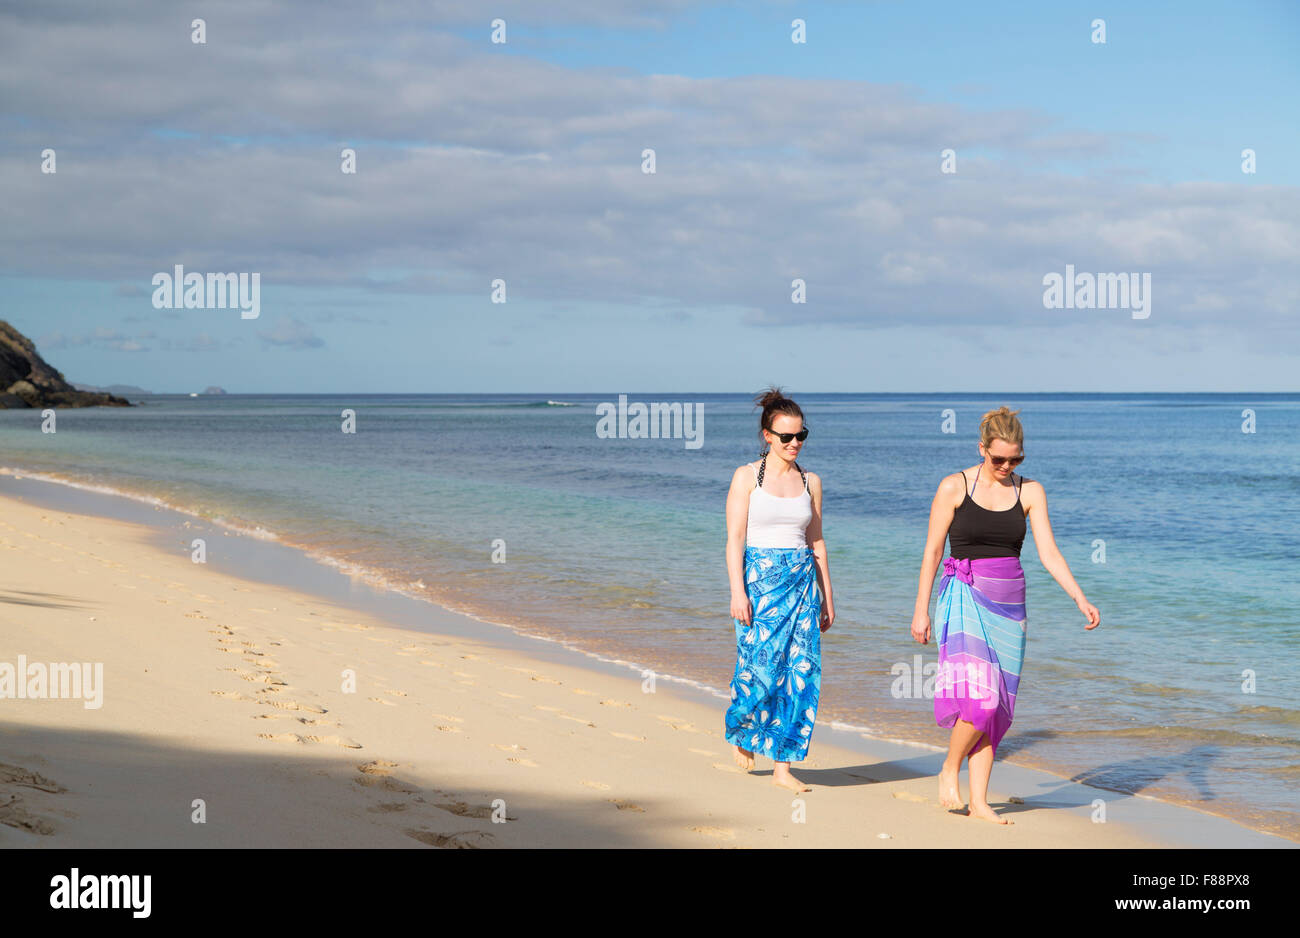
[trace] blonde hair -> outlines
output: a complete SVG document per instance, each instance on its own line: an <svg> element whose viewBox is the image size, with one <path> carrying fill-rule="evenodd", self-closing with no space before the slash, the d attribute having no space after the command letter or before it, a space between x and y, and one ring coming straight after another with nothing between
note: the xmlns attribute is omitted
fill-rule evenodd
<svg viewBox="0 0 1300 938"><path fill-rule="evenodd" d="M999 438L1009 443L1023 448L1023 428L1016 416L1020 411L1010 411L1005 405L996 410L985 413L981 420L980 429L980 441L987 450L994 438Z"/></svg>

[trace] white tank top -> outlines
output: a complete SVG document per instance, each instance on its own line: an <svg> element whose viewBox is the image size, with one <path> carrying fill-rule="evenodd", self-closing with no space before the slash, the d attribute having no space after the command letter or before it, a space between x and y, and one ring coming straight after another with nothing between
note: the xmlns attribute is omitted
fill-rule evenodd
<svg viewBox="0 0 1300 938"><path fill-rule="evenodd" d="M746 546L765 548L798 548L807 546L805 530L812 519L812 501L805 476L803 493L792 497L776 496L757 486L757 471L750 465L754 472L756 485L750 494L746 540Z"/></svg>

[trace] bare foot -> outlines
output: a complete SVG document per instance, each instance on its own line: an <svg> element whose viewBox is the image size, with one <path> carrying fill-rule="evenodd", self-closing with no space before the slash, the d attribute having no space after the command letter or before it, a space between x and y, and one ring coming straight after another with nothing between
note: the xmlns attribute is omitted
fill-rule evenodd
<svg viewBox="0 0 1300 938"><path fill-rule="evenodd" d="M783 773L778 773L774 772L771 783L795 792L808 792L812 790L800 782L790 773L787 771Z"/></svg>
<svg viewBox="0 0 1300 938"><path fill-rule="evenodd" d="M754 766L754 755L752 751L743 749L738 746L733 744L733 757L737 765L746 771L752 770Z"/></svg>
<svg viewBox="0 0 1300 938"><path fill-rule="evenodd" d="M1011 821L1001 817L993 811L991 807L986 804L979 806L973 805L970 807L969 816L973 818L977 817L995 823L1005 825L1014 823Z"/></svg>
<svg viewBox="0 0 1300 938"><path fill-rule="evenodd" d="M959 808L963 806L959 788L958 772L944 767L939 774L939 800L941 805L946 808Z"/></svg>

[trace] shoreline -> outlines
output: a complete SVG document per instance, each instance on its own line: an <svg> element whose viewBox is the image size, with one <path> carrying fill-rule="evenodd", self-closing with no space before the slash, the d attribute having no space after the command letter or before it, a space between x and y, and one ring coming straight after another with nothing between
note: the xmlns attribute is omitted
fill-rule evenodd
<svg viewBox="0 0 1300 938"><path fill-rule="evenodd" d="M618 662L540 636L529 637L510 626L489 623L421 599L383 591L324 565L299 549L273 540L234 534L213 523L131 498L27 477L21 470L0 477L0 503L6 508L5 541L11 542L24 529L8 519L59 514L60 535L80 539L83 531L93 529L101 542L120 550L129 562L113 564L129 580L131 572L149 578L145 570L166 566L173 584L184 583L195 607L196 621L209 621L221 614L224 603L207 594L214 592L206 583L220 583L228 591L255 594L263 599L270 594L293 595L292 603L309 614L297 617L307 626L269 615L270 621L260 627L282 635L293 634L293 642L304 647L304 666L310 663L318 672L322 653L360 656L367 637L389 643L407 642L430 656L425 667L437 667L434 647L460 648L476 659L510 663L501 666L521 674L520 667L541 676L530 677L525 689L536 692L541 684L600 686L600 689L571 691L581 698L606 695L623 697L616 708L603 702L578 718L554 706L557 701L534 703L546 694L514 694L480 686L475 692L449 686L425 690L417 676L421 669L407 674L398 702L413 696L422 704L442 692L473 694L476 707L491 709L487 694L504 694L524 702L517 704L503 724L498 718L489 735L514 735L519 741L506 745L522 746L529 738L519 734L519 721L539 720L534 714L560 714L555 719L585 725L589 735L607 726L621 726L602 734L609 740L567 740L553 750L557 757L549 761L568 761L576 752L595 759L597 765L620 753L620 734L660 750L666 742L649 733L647 727L667 724L671 734L687 734L696 745L683 750L660 751L633 776L621 780L596 782L606 789L574 783L595 793L602 790L625 790L635 798L625 806L616 802L627 799L598 798L586 810L599 812L614 800L620 828L635 828L628 820L643 820L637 840L624 842L600 825L589 830L589 838L574 845L624 845L625 846L776 846L784 839L797 840L803 846L1011 846L1005 839L989 843L986 835L960 825L974 822L944 816L929 789L941 757L939 747L907 742L868 738L856 729L822 725L803 770L794 768L815 790L804 797L810 805L810 815L814 801L836 795L835 811L841 815L830 822L824 814L821 824L790 824L789 793L780 793L759 778L747 778L731 765L719 725L724 698L694 682L679 683L661 677L654 695L640 694L641 679L632 662ZM990 795L1002 801L1004 792L1020 797L1024 803L1002 808L1015 811L1017 823L1008 829L985 824L995 836L1015 836L1017 846L1294 846L1293 842L1220 816L1141 795L1131 796L1070 782L1066 778L1044 770L999 763ZM645 774L663 773L664 761L675 777L705 775L697 781L728 782L718 791L723 800L700 812L697 824L714 832L701 834L689 825L663 832L649 817L650 809L640 806L649 798L636 792L655 785L646 781ZM450 812L450 817L473 817L480 831L471 838L503 845L572 844L564 830L545 825L533 831L537 839L502 836L529 825L493 824L473 814ZM430 745L428 722L401 721L400 743L393 738L394 751L406 747L407 760L396 764L414 767L424 764L437 751L434 761L446 763L450 754ZM52 657L31 642L42 633L38 625L47 613L27 615L39 607L3 606L5 620L20 620L20 632L28 638L27 646L16 649L25 653L30 661ZM337 734L360 746L350 761L365 764L373 757L372 746L362 739L364 727L379 733L381 724L373 724L373 715L354 710L345 717L354 734ZM0 737L0 763L23 765L12 750L15 737L59 733L59 722L31 724L18 720L20 728ZM238 550L213 552L206 566L189 562L189 539L206 535L213 545L238 542ZM468 798L466 781L495 777L494 755L481 753L465 761L477 774L460 779L461 798ZM344 627L331 630L328 640L319 627L330 616L362 620L346 627L351 641L344 652L324 652L331 644L338 646ZM881 830L859 838L848 836L860 813L880 817ZM915 820L924 832L919 840L898 830L895 815L921 812ZM149 624L137 627L150 640L146 647L167 643L173 639L164 626ZM27 707L19 716L40 715L36 708L61 705L59 702L0 701L0 705L15 713L14 704ZM751 822L740 820L721 828L707 820L722 811L737 814L737 819L750 812ZM701 793L677 796L680 803L672 804L681 818L690 814ZM1105 825L1088 821L1094 799L1105 801L1109 820ZM246 729L246 718L219 720L222 735ZM434 731L439 743L464 734L451 732L456 728L454 720ZM24 766L72 789L66 780L59 778L52 764L48 773L33 765ZM232 629L225 641L232 641L235 633L251 629L229 620L216 630ZM52 834L32 836L40 840L55 840L74 831L76 824ZM330 694L318 675L311 692L323 699ZM541 788L552 797L574 794L553 784ZM469 805L468 811L486 811L485 803L455 800L454 804ZM390 775L375 775L369 779L391 779L395 766L372 766L370 771L390 770ZM13 828L0 826L0 845L8 845ZM336 790L331 797L348 801L350 788ZM280 830L280 845L299 844ZM312 738L296 747L313 748L320 744ZM889 840L875 840L875 834L893 831ZM217 695L219 689L198 692L197 705L203 694ZM391 671L394 662L384 662L375 666ZM672 715L649 713L653 709L672 710ZM8 793L12 783L0 781L0 789ZM1054 831L1044 842L1034 835ZM677 711L688 712L688 720L675 717ZM665 803L673 802L672 796L659 792ZM695 785L694 788L716 789L717 785ZM89 633L79 638L93 646ZM510 684L503 671L496 679ZM773 840L773 828L785 831ZM386 836L379 843L397 845ZM276 659L289 654L277 648ZM111 687L114 667L107 668ZM565 680L558 680L552 672L562 672ZM409 788L417 782L402 782L399 786ZM461 767L453 757L450 761L458 772ZM387 807L395 814L407 808ZM441 671L422 673L445 677ZM21 788L25 800L31 788ZM266 746L256 734L251 739ZM888 785L892 791L874 790ZM111 592L111 582L101 585ZM462 714L462 724L472 718ZM561 697L574 706L572 697ZM223 692L240 696L239 690ZM444 711L449 701L441 698ZM338 710L346 708L335 699ZM272 822L268 835L277 829ZM39 579L40 570L29 577ZM135 598L148 601L147 594Z"/></svg>

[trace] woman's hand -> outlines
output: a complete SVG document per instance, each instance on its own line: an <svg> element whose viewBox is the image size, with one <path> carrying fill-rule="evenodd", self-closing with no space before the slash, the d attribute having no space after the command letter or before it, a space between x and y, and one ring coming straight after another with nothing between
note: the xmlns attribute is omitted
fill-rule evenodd
<svg viewBox="0 0 1300 938"><path fill-rule="evenodd" d="M747 594L738 594L733 592L731 597L730 608L731 615L733 619L743 622L747 627L752 624L751 605Z"/></svg>
<svg viewBox="0 0 1300 938"><path fill-rule="evenodd" d="M1085 597L1081 596L1076 602L1076 605L1089 621L1089 624L1085 626L1085 630L1090 630L1100 625L1100 616L1099 612L1094 606L1087 602Z"/></svg>
<svg viewBox="0 0 1300 938"><path fill-rule="evenodd" d="M928 611L919 611L914 614L911 626L911 633L916 642L923 644L928 644L931 633L931 621Z"/></svg>
<svg viewBox="0 0 1300 938"><path fill-rule="evenodd" d="M826 600L821 603L820 622L820 631L824 633L830 628L834 621L835 617L833 602L832 600Z"/></svg>

